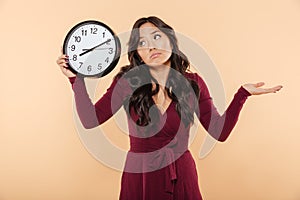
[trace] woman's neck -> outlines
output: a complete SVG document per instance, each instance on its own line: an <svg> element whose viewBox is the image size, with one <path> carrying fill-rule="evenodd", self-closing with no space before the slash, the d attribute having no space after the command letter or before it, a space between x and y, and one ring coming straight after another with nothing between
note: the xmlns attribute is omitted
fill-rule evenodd
<svg viewBox="0 0 300 200"><path fill-rule="evenodd" d="M151 76L157 80L159 85L163 87L165 87L166 82L169 74L170 69L170 65L164 65L160 66L150 67L150 74L153 75Z"/></svg>

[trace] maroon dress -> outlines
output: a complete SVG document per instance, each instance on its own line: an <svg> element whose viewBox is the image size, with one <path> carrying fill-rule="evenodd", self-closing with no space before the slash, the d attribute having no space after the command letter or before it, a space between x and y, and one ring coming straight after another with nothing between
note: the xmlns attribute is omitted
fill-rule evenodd
<svg viewBox="0 0 300 200"><path fill-rule="evenodd" d="M199 188L198 181L198 177L194 160L188 148L190 126L185 126L182 122L176 110L176 102L172 101L164 113L159 112L159 121L155 130L148 132L144 135L142 127L136 125L137 116L134 111L127 112L127 117L130 141L130 149L128 152L121 182L120 200L201 200L202 198ZM80 119L85 128L92 128L101 124L110 118L117 110L121 108L126 98L131 95L133 91L126 80L121 78L114 79L107 91L94 105L87 94L84 82L82 78L70 78L74 93L77 111ZM223 115L219 114L214 105L206 85L202 78L196 73L186 73L184 77L194 80L198 84L200 91L199 100L198 98L195 113L203 126L217 141L225 141L236 124L241 109L250 93L241 86Z"/></svg>

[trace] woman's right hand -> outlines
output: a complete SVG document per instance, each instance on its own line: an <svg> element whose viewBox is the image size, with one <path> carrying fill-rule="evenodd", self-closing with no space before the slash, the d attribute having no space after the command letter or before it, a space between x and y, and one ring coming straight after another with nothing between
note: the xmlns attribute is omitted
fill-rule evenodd
<svg viewBox="0 0 300 200"><path fill-rule="evenodd" d="M56 62L59 66L62 72L65 76L69 78L72 77L76 77L76 73L75 75L69 68L67 64L68 62L68 56L64 54L63 53L61 48L61 54L62 52L61 56L59 56Z"/></svg>

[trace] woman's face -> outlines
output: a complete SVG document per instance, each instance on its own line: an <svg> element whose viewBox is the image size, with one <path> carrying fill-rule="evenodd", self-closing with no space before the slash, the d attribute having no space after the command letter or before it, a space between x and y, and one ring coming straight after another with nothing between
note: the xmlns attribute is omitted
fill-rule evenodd
<svg viewBox="0 0 300 200"><path fill-rule="evenodd" d="M165 65L170 66L170 61L169 59L172 54L172 49L169 38L168 38L166 34L159 30L156 26L151 23L147 22L140 27L139 31L140 37L137 49L137 51L139 55L146 65L153 66L153 67L158 66Z"/></svg>

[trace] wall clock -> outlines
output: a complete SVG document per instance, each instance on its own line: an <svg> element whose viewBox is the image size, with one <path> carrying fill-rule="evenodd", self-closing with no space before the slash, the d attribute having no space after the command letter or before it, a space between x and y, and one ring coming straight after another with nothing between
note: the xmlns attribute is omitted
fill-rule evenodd
<svg viewBox="0 0 300 200"><path fill-rule="evenodd" d="M99 77L104 76L114 69L118 62L120 57L121 47L119 39L109 26L99 21L92 20L88 20L79 23L74 26L68 33L65 38L63 45L63 53L69 56L69 62L68 64L70 69L73 73L88 77Z"/></svg>

